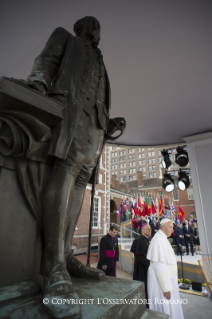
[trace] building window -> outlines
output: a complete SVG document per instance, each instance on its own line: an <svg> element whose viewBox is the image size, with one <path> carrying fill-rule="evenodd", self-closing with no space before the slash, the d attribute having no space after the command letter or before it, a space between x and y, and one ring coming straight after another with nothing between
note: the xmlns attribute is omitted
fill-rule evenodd
<svg viewBox="0 0 212 319"><path fill-rule="evenodd" d="M159 191L158 193L160 198L164 197L163 196L163 191Z"/></svg>
<svg viewBox="0 0 212 319"><path fill-rule="evenodd" d="M155 156L155 152L148 152L148 156Z"/></svg>
<svg viewBox="0 0 212 319"><path fill-rule="evenodd" d="M144 155L146 154L142 153L140 154L139 154L138 158L144 158L146 156Z"/></svg>
<svg viewBox="0 0 212 319"><path fill-rule="evenodd" d="M159 157L161 155L161 151L158 150L157 152Z"/></svg>
<svg viewBox="0 0 212 319"><path fill-rule="evenodd" d="M126 174L126 170L122 170L124 171L120 171L120 175L122 175Z"/></svg>
<svg viewBox="0 0 212 319"><path fill-rule="evenodd" d="M157 176L158 175L154 172L155 173L150 173L149 176L149 178L156 178Z"/></svg>
<svg viewBox="0 0 212 319"><path fill-rule="evenodd" d="M114 171L110 174L114 175L117 175L117 171Z"/></svg>
<svg viewBox="0 0 212 319"><path fill-rule="evenodd" d="M135 162L129 162L129 165L130 167L135 166Z"/></svg>
<svg viewBox="0 0 212 319"><path fill-rule="evenodd" d="M100 227L99 223L101 219L100 220L101 204L101 197L97 196L95 196L94 199L93 213L92 226L93 228L97 228Z"/></svg>
<svg viewBox="0 0 212 319"><path fill-rule="evenodd" d="M134 174L133 176L133 180L136 180L136 176Z"/></svg>
<svg viewBox="0 0 212 319"><path fill-rule="evenodd" d="M134 159L135 159L135 155L129 155L129 160Z"/></svg>
<svg viewBox="0 0 212 319"><path fill-rule="evenodd" d="M125 161L126 159L125 155L124 157L120 157L119 160L121 161Z"/></svg>
<svg viewBox="0 0 212 319"><path fill-rule="evenodd" d="M153 159L148 159L148 163L155 163L155 158L151 158Z"/></svg>
<svg viewBox="0 0 212 319"><path fill-rule="evenodd" d="M117 152L112 152L112 157L116 157L117 156Z"/></svg>
<svg viewBox="0 0 212 319"><path fill-rule="evenodd" d="M127 153L125 152L127 151L123 150L119 152L119 155L125 155Z"/></svg>
<svg viewBox="0 0 212 319"><path fill-rule="evenodd" d="M193 188L188 188L187 190L188 196L188 200L194 200L193 192Z"/></svg>
<svg viewBox="0 0 212 319"><path fill-rule="evenodd" d="M175 201L179 201L179 193L177 189L174 189L173 192L173 200Z"/></svg>
<svg viewBox="0 0 212 319"><path fill-rule="evenodd" d="M112 158L111 163L116 163L117 162L117 158L113 159Z"/></svg>
<svg viewBox="0 0 212 319"><path fill-rule="evenodd" d="M144 165L145 164L145 160L142 160L142 164Z"/></svg>
<svg viewBox="0 0 212 319"><path fill-rule="evenodd" d="M118 166L121 168L126 168L126 163L123 163Z"/></svg>
<svg viewBox="0 0 212 319"><path fill-rule="evenodd" d="M120 182L126 181L126 176L122 176L124 177L120 177Z"/></svg>
<svg viewBox="0 0 212 319"><path fill-rule="evenodd" d="M102 184L102 174L99 174L99 184Z"/></svg>
<svg viewBox="0 0 212 319"><path fill-rule="evenodd" d="M133 176L131 174L129 177L130 182L131 181L133 180Z"/></svg>
<svg viewBox="0 0 212 319"><path fill-rule="evenodd" d="M146 174L143 174L143 179L146 179Z"/></svg>
<svg viewBox="0 0 212 319"><path fill-rule="evenodd" d="M128 153L132 153L135 152L135 149L128 149Z"/></svg>

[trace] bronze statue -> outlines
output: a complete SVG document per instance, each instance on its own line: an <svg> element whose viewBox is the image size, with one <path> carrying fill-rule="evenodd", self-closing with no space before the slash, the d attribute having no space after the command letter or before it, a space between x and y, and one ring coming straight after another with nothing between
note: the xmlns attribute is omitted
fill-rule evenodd
<svg viewBox="0 0 212 319"><path fill-rule="evenodd" d="M98 47L100 39L100 23L93 17L85 17L76 22L74 26L75 37L63 28L56 28L48 40L45 47L41 53L35 60L32 71L27 80L27 85L58 101L66 106L63 112L64 118L55 128L51 139L48 145L47 157L54 162L42 196L42 209L44 236L44 246L42 268L42 273L45 279L44 298L48 298L50 302L43 307L51 318L76 318L80 317L79 305L53 305L51 301L55 297L62 298L77 299L70 276L72 274L84 278L100 279L105 274L100 270L84 266L71 253L70 246L81 209L87 183L92 182L94 169L98 164L105 140L112 138L113 133L119 130L123 133L126 125L124 118L109 119L110 107L110 86L102 55Z"/></svg>

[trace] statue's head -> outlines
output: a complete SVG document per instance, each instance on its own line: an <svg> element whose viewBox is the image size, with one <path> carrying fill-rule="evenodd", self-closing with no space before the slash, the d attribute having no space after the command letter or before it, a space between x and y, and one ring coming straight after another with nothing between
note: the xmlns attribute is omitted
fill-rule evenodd
<svg viewBox="0 0 212 319"><path fill-rule="evenodd" d="M100 24L97 19L91 16L87 16L79 20L74 24L74 28L73 29L77 37L78 36L85 37L95 45L98 46L100 39Z"/></svg>

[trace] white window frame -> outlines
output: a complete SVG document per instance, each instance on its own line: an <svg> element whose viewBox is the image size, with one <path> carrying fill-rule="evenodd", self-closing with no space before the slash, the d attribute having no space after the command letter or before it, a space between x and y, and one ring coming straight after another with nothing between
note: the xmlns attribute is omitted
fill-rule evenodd
<svg viewBox="0 0 212 319"><path fill-rule="evenodd" d="M194 200L193 188L188 188L187 191L188 196L188 200Z"/></svg>
<svg viewBox="0 0 212 319"><path fill-rule="evenodd" d="M97 229L102 227L100 227L101 217L101 198L100 196L96 196L95 194L94 199L98 199L98 224L97 222L98 226L93 226L94 218L94 210L93 212L92 225L92 229Z"/></svg>

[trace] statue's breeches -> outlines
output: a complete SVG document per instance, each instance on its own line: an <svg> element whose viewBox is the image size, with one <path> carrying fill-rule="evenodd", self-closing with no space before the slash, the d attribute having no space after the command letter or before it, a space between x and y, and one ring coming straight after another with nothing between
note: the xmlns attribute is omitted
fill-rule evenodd
<svg viewBox="0 0 212 319"><path fill-rule="evenodd" d="M81 118L76 127L75 132L72 143L69 149L66 160L58 159L58 157L55 161L55 165L60 169L65 170L76 178L76 183L86 188L86 186L92 174L93 170L97 163L99 157L101 153L104 141L105 131L101 128L99 124L97 110L95 106L90 117L83 110Z"/></svg>

